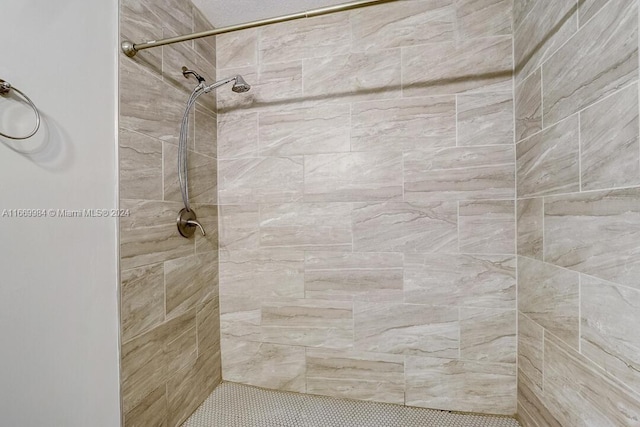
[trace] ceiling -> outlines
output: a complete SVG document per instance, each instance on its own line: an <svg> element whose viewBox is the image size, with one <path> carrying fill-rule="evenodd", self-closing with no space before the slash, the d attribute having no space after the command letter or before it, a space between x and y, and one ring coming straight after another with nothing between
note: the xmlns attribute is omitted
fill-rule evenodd
<svg viewBox="0 0 640 427"><path fill-rule="evenodd" d="M347 3L351 0L192 0L195 5L201 10L213 25L217 28L232 25L299 12L327 6Z"/></svg>

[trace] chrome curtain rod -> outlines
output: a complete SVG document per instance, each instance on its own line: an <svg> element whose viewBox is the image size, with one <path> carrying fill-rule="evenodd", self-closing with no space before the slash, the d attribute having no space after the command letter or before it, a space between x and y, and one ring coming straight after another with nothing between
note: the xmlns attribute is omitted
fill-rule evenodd
<svg viewBox="0 0 640 427"><path fill-rule="evenodd" d="M128 40L121 43L122 51L129 57L134 57L140 50L192 40L246 29L305 18L309 18L328 14L391 2L400 0L361 0L348 3L311 10L304 12L297 13L240 24L220 28L191 34L174 37L156 41L151 41L140 43L134 43Z"/></svg>

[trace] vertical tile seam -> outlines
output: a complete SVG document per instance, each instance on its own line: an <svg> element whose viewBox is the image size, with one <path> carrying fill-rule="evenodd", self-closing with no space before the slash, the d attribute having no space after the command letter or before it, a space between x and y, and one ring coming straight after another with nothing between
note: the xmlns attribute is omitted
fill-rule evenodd
<svg viewBox="0 0 640 427"><path fill-rule="evenodd" d="M582 111L577 113L578 123L578 174L579 182L578 193L581 193L583 189L582 176L582 163L581 165L582 157L582 137L581 133L582 127Z"/></svg>

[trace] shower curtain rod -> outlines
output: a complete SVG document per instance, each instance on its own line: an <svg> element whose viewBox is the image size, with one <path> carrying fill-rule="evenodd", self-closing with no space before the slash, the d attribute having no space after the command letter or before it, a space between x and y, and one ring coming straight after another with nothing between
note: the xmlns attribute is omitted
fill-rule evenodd
<svg viewBox="0 0 640 427"><path fill-rule="evenodd" d="M134 57L140 50L192 40L256 27L300 19L314 17L344 11L391 2L400 0L361 0L348 3L311 10L304 12L297 13L239 24L206 31L159 40L139 43L134 43L128 40L121 43L122 51L129 57Z"/></svg>

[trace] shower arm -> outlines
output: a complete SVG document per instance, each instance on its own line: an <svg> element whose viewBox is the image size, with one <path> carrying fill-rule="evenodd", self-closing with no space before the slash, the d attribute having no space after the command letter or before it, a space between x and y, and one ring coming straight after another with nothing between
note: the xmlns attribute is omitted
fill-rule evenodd
<svg viewBox="0 0 640 427"><path fill-rule="evenodd" d="M240 24L176 37L139 43L134 43L128 40L121 42L121 50L129 57L133 57L141 50L177 43L179 43L201 38L252 28L264 26L272 24L313 17L365 7L392 2L401 0L361 0L353 2L311 10L304 12L297 13Z"/></svg>

